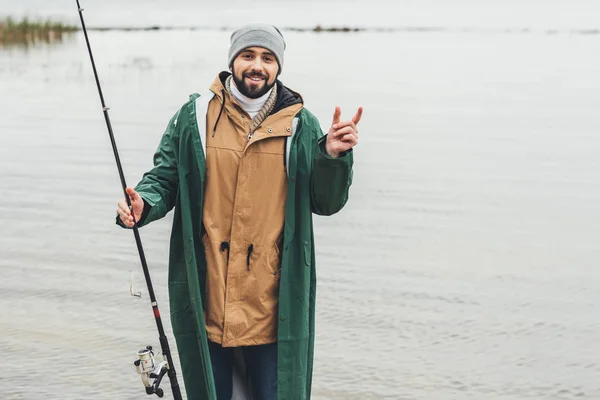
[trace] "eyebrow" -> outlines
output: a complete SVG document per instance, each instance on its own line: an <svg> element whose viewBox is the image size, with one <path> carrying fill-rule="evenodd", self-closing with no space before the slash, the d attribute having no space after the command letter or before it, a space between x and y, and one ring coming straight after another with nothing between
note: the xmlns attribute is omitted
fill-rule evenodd
<svg viewBox="0 0 600 400"><path fill-rule="evenodd" d="M243 51L242 54L248 53L252 54L256 54L256 51L254 50L247 49ZM274 56L274 54L273 53L269 51L266 51L261 54L263 55Z"/></svg>

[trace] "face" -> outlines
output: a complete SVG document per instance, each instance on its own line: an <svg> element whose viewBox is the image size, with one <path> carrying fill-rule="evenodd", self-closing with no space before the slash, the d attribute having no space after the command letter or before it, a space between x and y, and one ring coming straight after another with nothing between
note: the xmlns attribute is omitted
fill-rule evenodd
<svg viewBox="0 0 600 400"><path fill-rule="evenodd" d="M276 58L273 53L266 49L259 47L251 47L242 51L234 60L232 68L234 82L241 93L247 97L252 98L259 98L268 92L274 86L279 68Z"/></svg>

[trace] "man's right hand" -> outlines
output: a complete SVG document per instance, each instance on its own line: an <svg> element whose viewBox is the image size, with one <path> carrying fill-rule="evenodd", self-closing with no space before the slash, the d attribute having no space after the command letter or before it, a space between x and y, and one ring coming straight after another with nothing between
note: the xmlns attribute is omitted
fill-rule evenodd
<svg viewBox="0 0 600 400"><path fill-rule="evenodd" d="M134 214L136 223L140 220L142 213L144 209L144 201L141 197L133 188L127 187L126 192L130 199L131 204ZM134 227L134 220L127 203L126 199L123 199L118 202L117 212L121 220L125 226L130 227Z"/></svg>

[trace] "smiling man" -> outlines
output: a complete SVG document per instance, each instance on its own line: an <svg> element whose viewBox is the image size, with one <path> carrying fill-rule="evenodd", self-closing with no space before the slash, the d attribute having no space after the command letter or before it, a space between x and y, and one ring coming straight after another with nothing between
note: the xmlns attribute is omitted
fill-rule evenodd
<svg viewBox="0 0 600 400"><path fill-rule="evenodd" d="M328 134L324 136L318 121L304 106L301 96L277 80L282 71L285 42L281 32L272 25L255 24L244 27L232 34L229 52L229 72L220 73L205 94L192 96L171 120L154 157L154 168L145 174L135 189L127 188L132 205L133 217L124 199L118 202L118 223L125 227L142 226L160 218L174 208L169 265L169 290L173 331L176 338L188 399L231 400L233 390L233 373L236 356L243 360L246 382L253 400L290 400L310 398L315 330L316 269L312 214L329 215L336 213L346 204L352 179L353 149L358 140L357 125L363 113L360 107L351 120L341 121L341 108L336 107Z"/></svg>
<svg viewBox="0 0 600 400"><path fill-rule="evenodd" d="M243 50L234 60L234 64L231 70L234 70L233 79L235 83L235 88L245 97L251 99L256 99L261 97L268 93L272 89L279 71L279 66L275 55L268 50L260 47L251 47ZM261 60L262 70L254 67L255 60Z"/></svg>

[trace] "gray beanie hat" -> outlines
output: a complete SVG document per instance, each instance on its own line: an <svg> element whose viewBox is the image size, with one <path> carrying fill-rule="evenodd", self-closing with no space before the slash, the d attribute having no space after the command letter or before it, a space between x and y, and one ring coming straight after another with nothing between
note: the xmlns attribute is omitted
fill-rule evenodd
<svg viewBox="0 0 600 400"><path fill-rule="evenodd" d="M245 49L251 47L260 47L265 48L273 53L277 60L279 67L279 75L282 69L284 52L286 45L282 34L276 26L265 24L251 24L243 27L232 33L230 41L229 56L229 67L231 67L238 54Z"/></svg>

